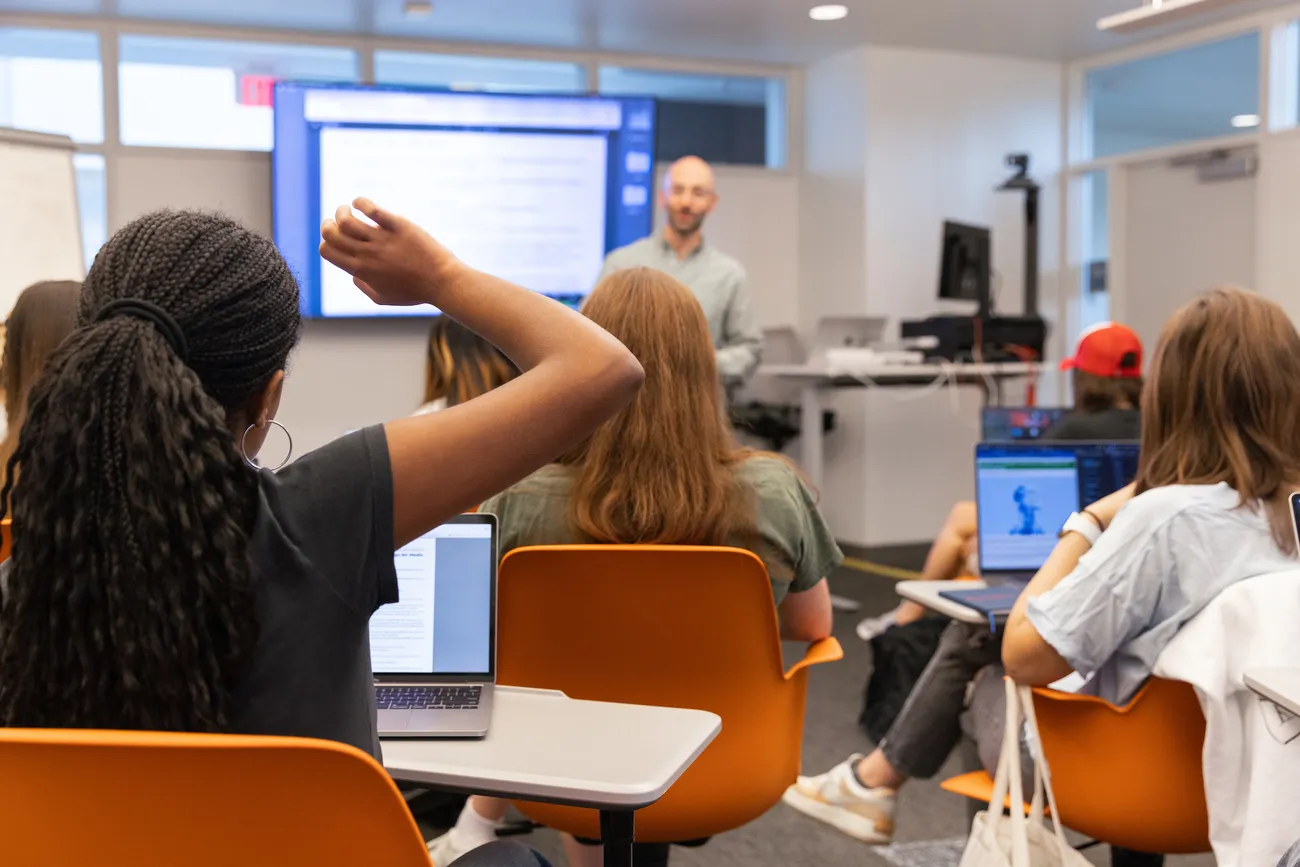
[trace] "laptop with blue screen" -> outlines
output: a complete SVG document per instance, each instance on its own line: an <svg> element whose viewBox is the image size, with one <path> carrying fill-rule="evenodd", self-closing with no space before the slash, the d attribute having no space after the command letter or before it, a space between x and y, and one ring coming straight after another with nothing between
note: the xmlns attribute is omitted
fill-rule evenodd
<svg viewBox="0 0 1300 867"><path fill-rule="evenodd" d="M382 737L481 737L487 734L492 710L495 674L496 591L498 542L496 517L487 513L457 516L395 553L400 601L382 607L372 615L369 626L371 654L377 706L378 733Z"/></svg>
<svg viewBox="0 0 1300 867"><path fill-rule="evenodd" d="M1028 581L1043 565L1056 544L1061 527L1071 514L1130 483L1136 475L1139 449L1137 442L1050 442L1039 440L1016 443L982 443L977 445L975 459L979 562L982 579L991 584Z"/></svg>

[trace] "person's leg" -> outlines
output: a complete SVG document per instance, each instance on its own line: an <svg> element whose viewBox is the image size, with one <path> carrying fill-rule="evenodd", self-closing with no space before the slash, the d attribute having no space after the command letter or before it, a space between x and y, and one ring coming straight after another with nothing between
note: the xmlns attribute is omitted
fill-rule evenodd
<svg viewBox="0 0 1300 867"><path fill-rule="evenodd" d="M961 501L953 507L929 551L919 580L953 580L965 573L972 542L977 533L977 515L975 502ZM903 601L897 608L883 616L865 620L859 625L858 634L865 642L891 625L903 625L921 619L927 610L913 601Z"/></svg>
<svg viewBox="0 0 1300 867"><path fill-rule="evenodd" d="M785 803L866 842L884 843L892 839L896 791L910 777L927 777L935 775L961 736L961 720L968 682L980 669L1000 656L1000 638L981 628L955 622L946 627L935 654L921 676L895 722L878 748L865 758L854 756L819 777L801 777L786 791Z"/></svg>
<svg viewBox="0 0 1300 867"><path fill-rule="evenodd" d="M509 841L498 841L477 848L458 859L457 863L462 867L551 867L550 862L534 850L517 843ZM436 867L443 867L443 862L434 861Z"/></svg>
<svg viewBox="0 0 1300 867"><path fill-rule="evenodd" d="M441 836L429 842L429 850L436 865L443 867L461 859L468 853L497 840L497 831L508 810L509 802L505 799L476 795L469 798L454 827Z"/></svg>

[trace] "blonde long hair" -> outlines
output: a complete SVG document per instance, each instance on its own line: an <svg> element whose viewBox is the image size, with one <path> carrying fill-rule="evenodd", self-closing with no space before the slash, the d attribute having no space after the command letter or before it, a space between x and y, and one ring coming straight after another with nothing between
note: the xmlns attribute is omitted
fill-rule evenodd
<svg viewBox="0 0 1300 867"><path fill-rule="evenodd" d="M460 404L493 390L518 375L517 369L500 351L469 329L444 314L434 320L430 329L426 361L426 378L424 402L428 403L445 398L448 407Z"/></svg>
<svg viewBox="0 0 1300 867"><path fill-rule="evenodd" d="M27 412L28 396L33 385L43 371L49 357L75 328L81 284L73 281L53 281L34 284L21 292L5 325L5 340L0 370L0 385L3 389L8 430L0 444L0 468L7 466L9 458L15 451Z"/></svg>
<svg viewBox="0 0 1300 867"><path fill-rule="evenodd" d="M596 542L633 544L756 545L755 493L736 478L737 465L759 453L739 446L727 419L714 351L703 309L689 289L665 273L644 267L616 272L598 285L582 308L583 314L624 343L645 368L645 384L631 404L559 461L575 473L568 520L576 531Z"/></svg>
<svg viewBox="0 0 1300 867"><path fill-rule="evenodd" d="M1142 400L1142 438L1136 492L1173 484L1229 484L1247 505L1261 504L1268 510L1276 542L1284 552L1296 553L1286 498L1300 482L1300 336L1279 305L1236 287L1221 287L1207 293L1179 309L1163 328Z"/></svg>

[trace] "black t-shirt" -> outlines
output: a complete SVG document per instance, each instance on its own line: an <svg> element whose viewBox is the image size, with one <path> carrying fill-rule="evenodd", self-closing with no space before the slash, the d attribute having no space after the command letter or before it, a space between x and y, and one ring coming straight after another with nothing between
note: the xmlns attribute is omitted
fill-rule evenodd
<svg viewBox="0 0 1300 867"><path fill-rule="evenodd" d="M1096 441L1139 440L1141 433L1141 413L1135 409L1108 409L1098 412L1075 411L1068 414L1045 432L1042 438L1048 440L1086 440Z"/></svg>
<svg viewBox="0 0 1300 867"><path fill-rule="evenodd" d="M251 556L259 588L256 608L260 635L247 673L237 692L231 727L237 733L316 737L348 743L380 759L368 633L369 616L381 605L398 600L398 586L394 563L393 484L385 430L378 426L350 434L302 457L277 474L261 472L261 503L251 540Z"/></svg>

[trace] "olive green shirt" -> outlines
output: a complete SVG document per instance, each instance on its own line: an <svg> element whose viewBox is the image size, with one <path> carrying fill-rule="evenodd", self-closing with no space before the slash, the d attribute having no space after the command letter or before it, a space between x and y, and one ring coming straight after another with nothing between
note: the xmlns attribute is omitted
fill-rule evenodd
<svg viewBox="0 0 1300 867"><path fill-rule="evenodd" d="M739 478L754 488L756 495L756 523L762 550L753 550L766 564L770 576L789 576L789 580L772 577L773 600L778 606L788 592L808 591L843 562L843 556L811 494L790 465L771 457L754 457L738 467ZM499 516L501 555L521 546L579 544L589 542L568 524L568 505L572 487L572 471L559 465L550 465L484 503L481 510ZM733 546L753 549L753 544L736 539Z"/></svg>

